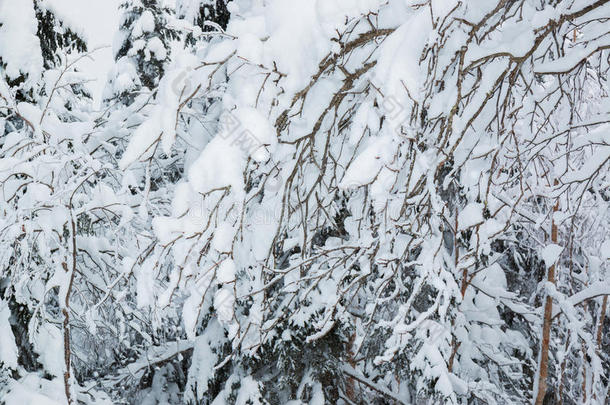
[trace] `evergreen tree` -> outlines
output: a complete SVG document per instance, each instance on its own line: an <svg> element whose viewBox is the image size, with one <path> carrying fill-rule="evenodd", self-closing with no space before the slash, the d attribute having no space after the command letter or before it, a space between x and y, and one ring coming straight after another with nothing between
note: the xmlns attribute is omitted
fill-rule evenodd
<svg viewBox="0 0 610 405"><path fill-rule="evenodd" d="M40 46L44 62L44 67L48 69L58 67L63 61L64 56L68 53L87 52L87 45L84 39L79 36L75 31L68 26L60 19L56 17L52 10L46 8L47 2L43 1L35 1L34 4L38 25L37 30L37 35L40 40Z"/></svg>
<svg viewBox="0 0 610 405"><path fill-rule="evenodd" d="M227 6L227 0L177 0L176 7L178 16L197 26L203 31L215 31L215 24L223 29L226 29L230 16Z"/></svg>
<svg viewBox="0 0 610 405"><path fill-rule="evenodd" d="M165 65L170 61L171 42L178 38L178 33L171 25L173 15L172 10L161 5L161 0L127 0L120 5L121 15L119 32L115 41L115 50L116 68L109 84L108 98L118 97L122 102L130 104L137 93L143 90L148 91L154 91L158 85L160 78L164 75Z"/></svg>

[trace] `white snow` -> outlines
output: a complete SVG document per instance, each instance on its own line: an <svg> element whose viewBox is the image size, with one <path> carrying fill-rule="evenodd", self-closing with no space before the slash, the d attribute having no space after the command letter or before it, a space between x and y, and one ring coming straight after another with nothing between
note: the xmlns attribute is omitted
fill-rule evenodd
<svg viewBox="0 0 610 405"><path fill-rule="evenodd" d="M552 316L553 318L563 311L567 312L573 316L578 316L574 312L572 306L578 305L587 300L593 298L605 295L610 295L610 284L606 281L601 281L590 285L578 292L567 298L563 305L554 306Z"/></svg>
<svg viewBox="0 0 610 405"><path fill-rule="evenodd" d="M224 323L228 323L232 320L233 316L233 306L235 301L235 297L230 289L226 287L223 287L216 292L214 296L214 307L216 311L219 320Z"/></svg>
<svg viewBox="0 0 610 405"><path fill-rule="evenodd" d="M43 61L40 46L40 41L36 35L38 26L34 11L33 0L22 0L18 1L0 0L0 57L6 66L5 71L9 79L16 79L22 74L28 75L30 85L41 77Z"/></svg>
<svg viewBox="0 0 610 405"><path fill-rule="evenodd" d="M227 222L221 222L216 228L214 233L214 237L212 241L212 247L219 252L227 252L231 251L233 240L235 236L236 230L234 226Z"/></svg>
<svg viewBox="0 0 610 405"><path fill-rule="evenodd" d="M544 247L541 253L541 256L546 265L547 269L556 264L560 256L564 249L563 247L556 244L550 244Z"/></svg>
<svg viewBox="0 0 610 405"><path fill-rule="evenodd" d="M17 368L17 361L18 353L13 334L9 322L10 315L10 310L6 301L0 299L0 325L2 325L0 329L0 363L2 363L4 367L13 368Z"/></svg>
<svg viewBox="0 0 610 405"><path fill-rule="evenodd" d="M62 405L66 403L65 395L62 391L63 385L59 378L52 381L47 380L33 373L32 373L18 381L13 381L9 387L9 393L1 399L7 405Z"/></svg>
<svg viewBox="0 0 610 405"><path fill-rule="evenodd" d="M206 193L212 190L227 187L231 187L231 192L240 193L243 188L243 171L245 166L244 157L237 145L232 145L224 139L218 136L212 140L193 164L189 170L188 177L190 183L194 190L200 193Z"/></svg>
<svg viewBox="0 0 610 405"><path fill-rule="evenodd" d="M395 149L391 137L382 137L371 142L356 158L349 167L339 185L340 188L347 190L371 183L376 178L383 167L391 162L395 152Z"/></svg>
<svg viewBox="0 0 610 405"><path fill-rule="evenodd" d="M234 261L231 259L225 259L219 266L217 273L217 278L220 283L229 283L235 281L235 277L236 269Z"/></svg>
<svg viewBox="0 0 610 405"><path fill-rule="evenodd" d="M233 114L245 130L237 137L233 137L231 143L239 145L239 147L253 157L256 161L261 162L266 161L269 157L269 153L274 151L277 144L276 132L267 119L257 109L249 107L240 107ZM231 134L224 134L222 135L231 137Z"/></svg>
<svg viewBox="0 0 610 405"><path fill-rule="evenodd" d="M155 28L155 23L153 14L149 9L145 9L138 20L134 25L132 33L135 37L139 37L146 33L154 32Z"/></svg>
<svg viewBox="0 0 610 405"><path fill-rule="evenodd" d="M155 36L148 41L146 47L147 51L153 55L155 59L162 61L167 57L167 51L160 38Z"/></svg>
<svg viewBox="0 0 610 405"><path fill-rule="evenodd" d="M62 376L65 369L63 338L62 331L55 325L48 323L42 323L34 335L34 349L39 356L38 361L44 365L45 369L55 376L58 377Z"/></svg>
<svg viewBox="0 0 610 405"><path fill-rule="evenodd" d="M480 224L484 221L483 216L483 205L479 203L468 203L458 214L458 230L465 230L476 225Z"/></svg>
<svg viewBox="0 0 610 405"><path fill-rule="evenodd" d="M82 32L88 40L88 48L90 52L90 57L81 59L78 63L78 67L94 80L87 84L92 92L95 109L100 105L108 74L112 70L114 63L111 46L116 31L119 25L119 11L118 6L121 0L106 0L102 1L96 0L44 0L51 4L54 11L64 18L67 18L70 28L77 32Z"/></svg>

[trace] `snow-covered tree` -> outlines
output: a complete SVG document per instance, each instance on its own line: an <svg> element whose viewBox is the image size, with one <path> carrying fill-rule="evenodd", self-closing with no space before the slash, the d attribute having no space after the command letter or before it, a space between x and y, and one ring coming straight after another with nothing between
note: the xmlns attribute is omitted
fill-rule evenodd
<svg viewBox="0 0 610 405"><path fill-rule="evenodd" d="M129 104L133 99L134 95L142 90L150 91L155 89L163 75L166 63L170 61L171 41L177 38L177 32L169 25L173 14L171 9L163 5L161 0L127 0L120 4L121 13L120 29L114 44L114 52L117 63L108 86L106 97L110 99L117 97L123 102Z"/></svg>
<svg viewBox="0 0 610 405"><path fill-rule="evenodd" d="M23 1L18 3L0 2L0 41L2 45L2 67L0 71L0 124L2 139L0 152L2 195L1 255L0 304L3 326L1 363L8 376L0 386L2 403L27 403L31 401L46 401L104 403L106 396L82 387L79 382L101 358L89 357L94 325L90 303L107 292L103 281L110 278L122 259L117 247L122 236L116 227L122 218L128 218L130 208L116 196L110 167L100 152L100 142L90 108L90 99L84 85L88 78L76 69L77 62L86 55L85 42L44 2ZM107 350L96 346L94 350Z"/></svg>
<svg viewBox="0 0 610 405"><path fill-rule="evenodd" d="M589 38L571 44L568 37L579 23L579 33L596 32L606 10L603 3L547 5L524 2L429 3L406 5L376 3L327 7L304 3L253 5L238 1L231 5L232 16L222 40L210 43L192 79L204 94L221 94L217 133L191 165L185 167L186 181L176 188L172 216L153 221L162 246L173 250L175 288L187 294L182 313L187 335L195 336L209 307L224 327L233 351L224 355L205 338L193 357L201 357L200 351L217 353L216 368L232 375L218 395L239 397L251 389L251 400L283 401L300 398L306 385L331 402L383 396L408 400L425 397L456 404L478 398L484 402L521 401L537 396L538 367L532 357L547 350L548 342L537 347L539 302L509 289L510 255L525 255L533 263L549 262L547 242L534 238L535 249L523 248L514 240L532 227L514 223L515 214L527 216L527 205L541 196L522 184L546 152L530 145L539 142L556 157L544 135L569 117L583 129L598 112L581 111L579 99L565 96L573 118L557 105L550 79L565 72L551 70L568 60L575 68L603 55L602 46L591 46ZM535 225L553 213L555 184L551 181L546 192L552 200L535 213ZM592 72L588 78L567 77L572 92L581 94L583 81L599 82L601 76ZM325 361L298 361L293 353L306 353L311 346ZM166 140L165 136L130 143L141 151ZM274 374L264 377L266 368L285 371L283 384L274 384ZM218 387L207 357L202 378ZM242 389L231 382L246 378L255 380ZM606 100L603 85L601 91L586 98ZM566 39L560 51L555 50L557 35ZM125 154L124 164L137 160L137 154ZM554 294L544 282L541 294ZM606 163L603 158L594 170L599 173ZM571 171L578 172L578 161L572 162ZM530 278L539 283L545 274ZM537 181L546 181L538 169ZM602 142L599 153L608 153Z"/></svg>
<svg viewBox="0 0 610 405"><path fill-rule="evenodd" d="M517 0L331 1L177 1L173 10L153 0L125 2L104 112L92 114L85 95L73 84L80 77L66 60L0 50L5 136L2 147L3 221L0 243L10 247L0 258L7 275L3 279L0 318L29 325L29 331L0 335L8 344L0 353L4 366L0 381L23 384L25 363L39 362L53 383L67 372L63 386L69 399L83 397L82 387L93 382L117 403L258 404L409 404L604 403L609 387L608 305L610 112L608 92L610 2L602 0L548 1ZM53 363L40 342L58 342L64 359ZM42 50L42 35L34 28L27 39ZM22 24L0 24L0 46L6 29L22 30ZM81 50L75 41L63 39L66 47Z"/></svg>
<svg viewBox="0 0 610 405"><path fill-rule="evenodd" d="M177 12L179 17L197 26L203 31L216 31L216 28L226 29L230 16L226 0L177 0L176 5Z"/></svg>

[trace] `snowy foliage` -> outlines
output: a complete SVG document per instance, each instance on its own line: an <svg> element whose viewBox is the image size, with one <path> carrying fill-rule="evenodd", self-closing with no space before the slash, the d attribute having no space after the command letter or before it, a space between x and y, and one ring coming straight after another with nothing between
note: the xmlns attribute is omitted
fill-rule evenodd
<svg viewBox="0 0 610 405"><path fill-rule="evenodd" d="M610 102L607 79L610 62L610 2L587 0L269 1L177 0L173 6L157 0L125 0L101 112L95 110L77 61L88 56L86 40L53 2L0 0L0 180L2 187L0 237L0 323L12 326L0 332L0 403L175 404L438 404L605 403L610 387L610 332L607 297L610 293Z"/></svg>

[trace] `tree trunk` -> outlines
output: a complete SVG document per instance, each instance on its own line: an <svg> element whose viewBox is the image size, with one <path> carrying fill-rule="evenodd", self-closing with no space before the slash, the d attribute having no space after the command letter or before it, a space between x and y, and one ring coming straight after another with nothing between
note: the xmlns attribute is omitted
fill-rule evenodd
<svg viewBox="0 0 610 405"><path fill-rule="evenodd" d="M74 402L71 393L71 355L70 332L70 297L75 275L77 262L76 233L76 222L72 214L72 204L70 200L71 220L71 232L72 254L72 268L68 269L67 263L63 263L64 270L69 274L69 279L67 288L65 294L62 312L64 317L63 322L64 354L65 367L66 367L64 374L64 386L67 403L68 405L72 405Z"/></svg>
<svg viewBox="0 0 610 405"><path fill-rule="evenodd" d="M559 383L558 391L557 400L558 405L563 405L563 396L564 382L563 384L565 371L568 356L566 355L563 360L561 364L561 366L559 378L560 378ZM570 332L568 331L567 337L565 343L565 347L564 351L567 352L569 348L570 336Z"/></svg>
<svg viewBox="0 0 610 405"><path fill-rule="evenodd" d="M606 314L608 297L606 294L603 299L598 327L597 334L597 345L599 349L601 347L603 331L603 327Z"/></svg>
<svg viewBox="0 0 610 405"><path fill-rule="evenodd" d="M535 405L542 405L547 389L548 366L550 337L552 322L552 297L547 295L544 310L544 316L540 360L538 386L538 391L536 396ZM552 243L557 243L558 237L558 229L553 217L552 219L551 228L551 239ZM547 281L555 285L555 272L556 262L548 270ZM557 212L559 207L559 202L558 200L553 209L553 213Z"/></svg>
<svg viewBox="0 0 610 405"><path fill-rule="evenodd" d="M458 217L459 213L457 207L455 210L454 233L454 265L457 270L459 263L459 255L458 232ZM452 338L452 349L450 357L448 363L448 371L452 372L453 368L454 360L461 343L456 341L455 334ZM460 292L463 300L468 284L468 272L465 267L462 272L462 279ZM453 328L453 320L452 322L452 330Z"/></svg>

